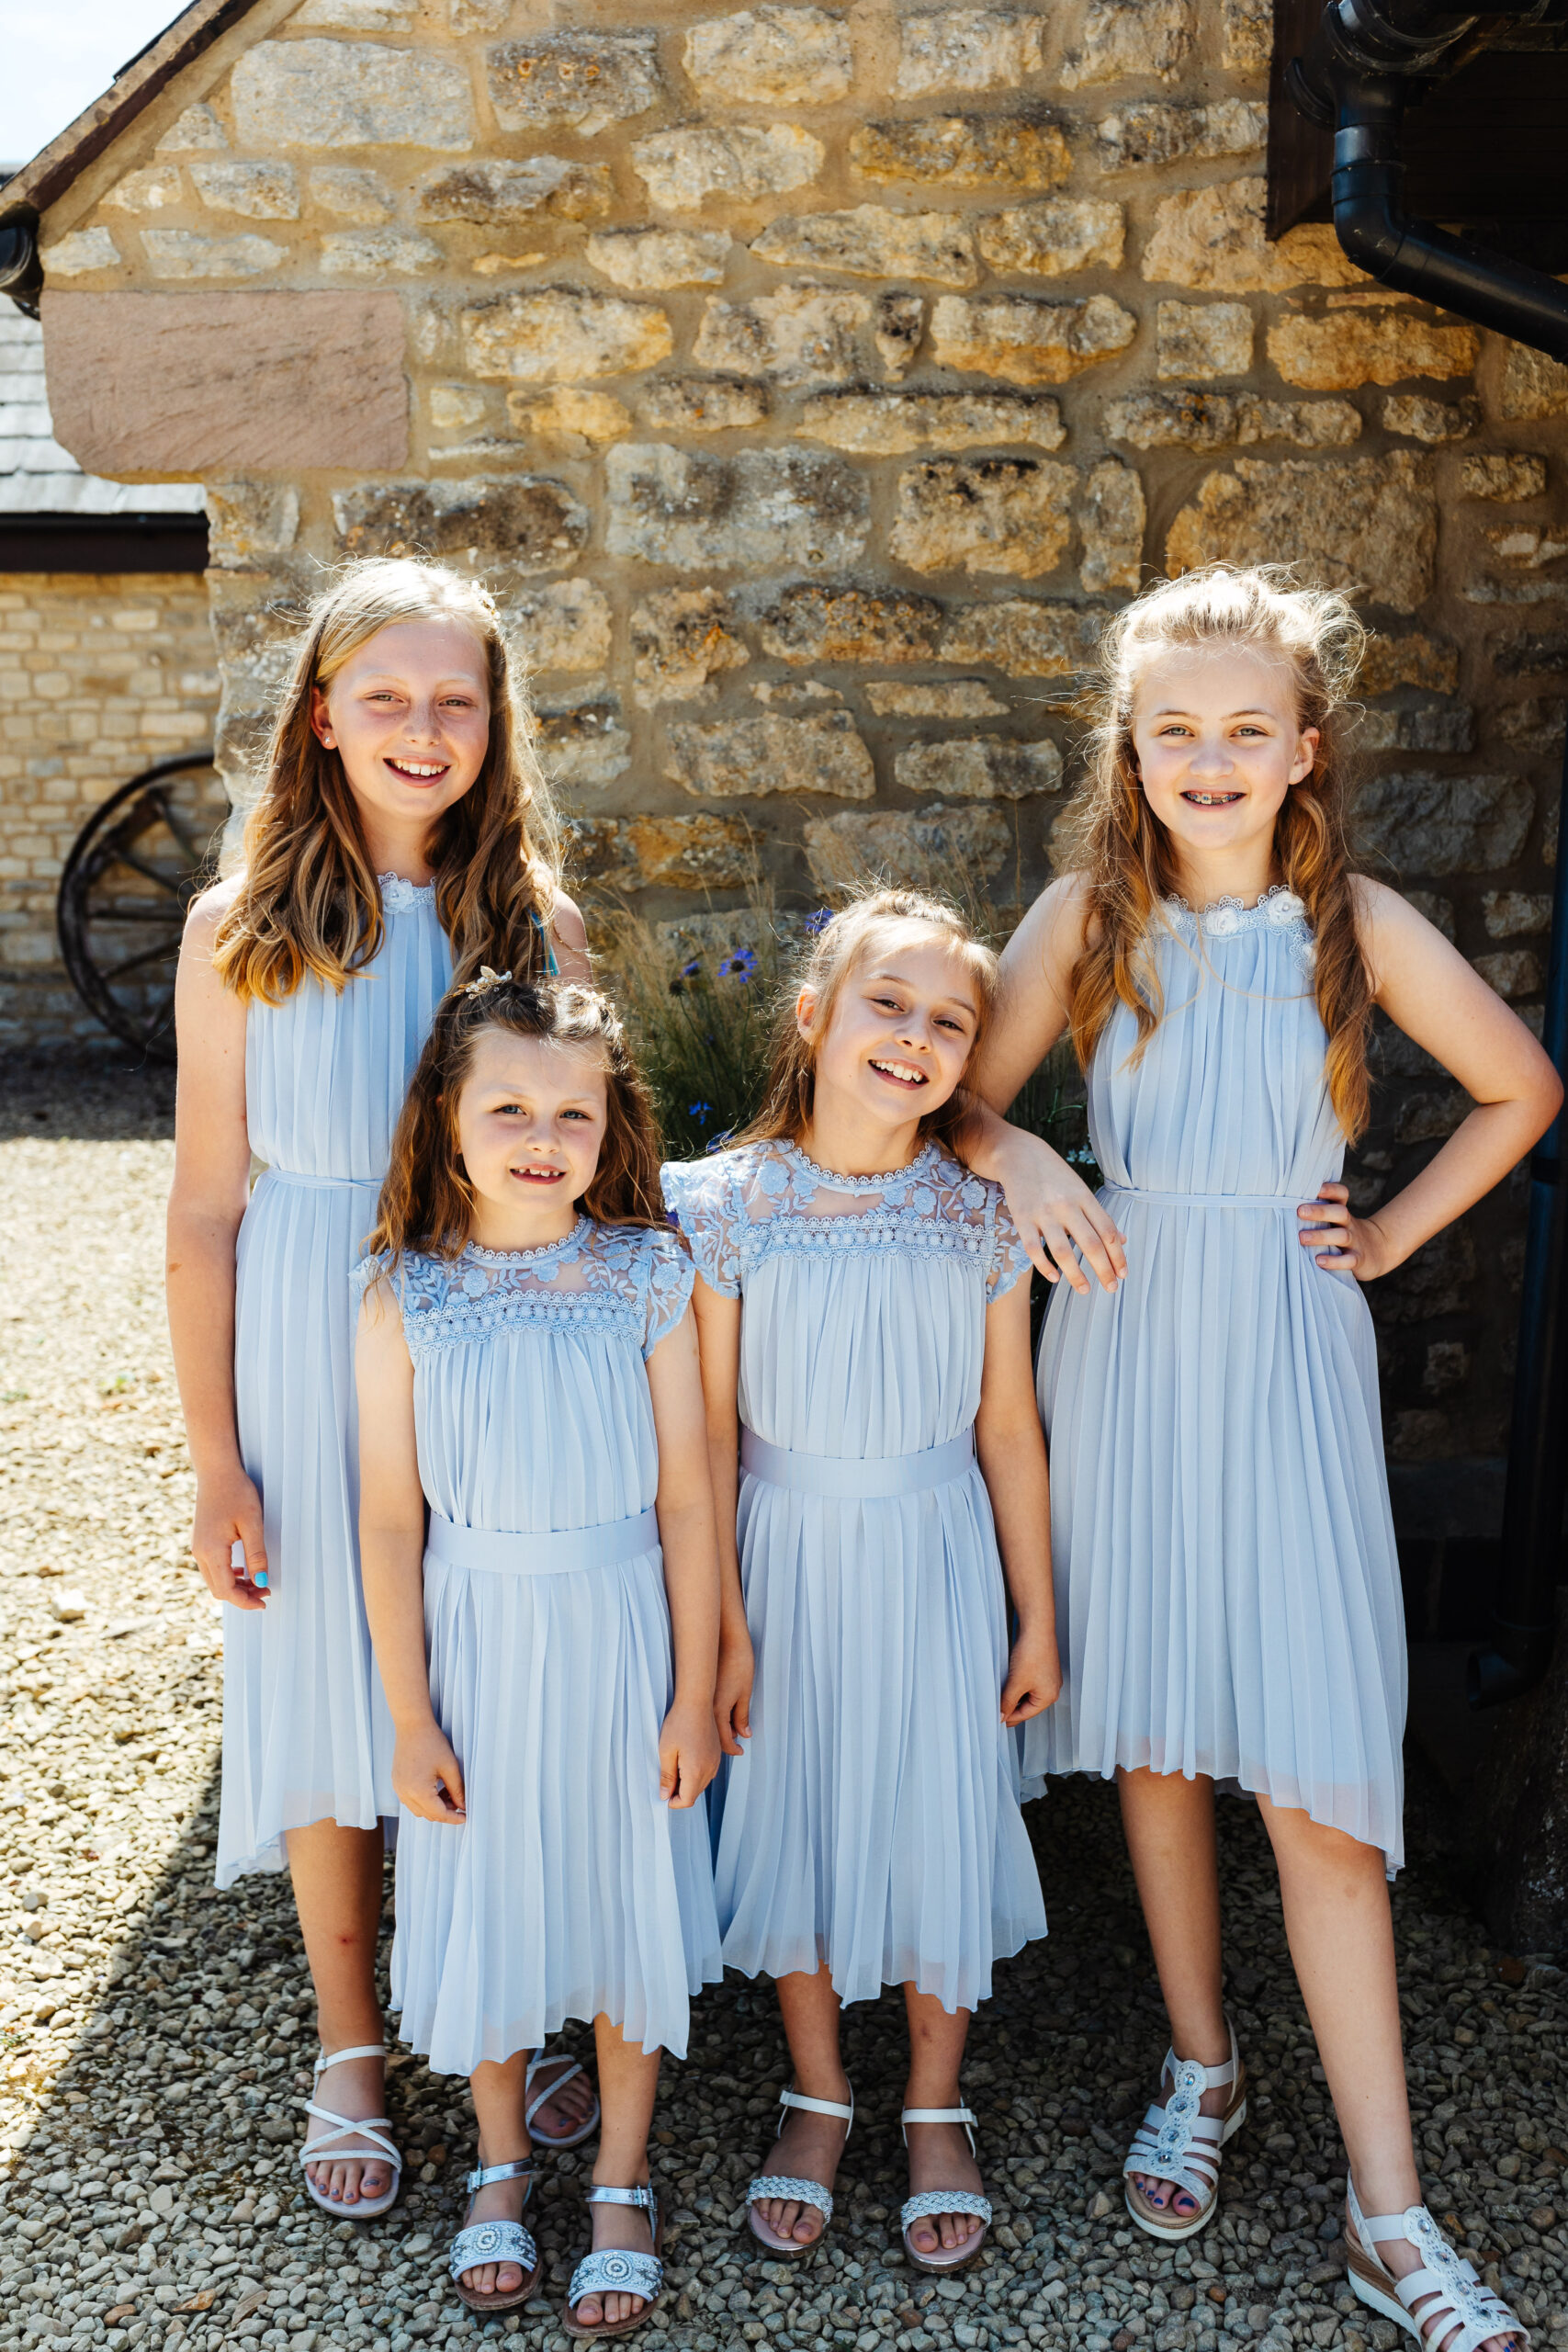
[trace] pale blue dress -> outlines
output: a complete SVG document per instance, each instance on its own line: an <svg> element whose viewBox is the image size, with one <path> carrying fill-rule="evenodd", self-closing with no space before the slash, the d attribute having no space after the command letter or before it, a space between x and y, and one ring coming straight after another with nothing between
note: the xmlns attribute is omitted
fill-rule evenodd
<svg viewBox="0 0 1568 2352"><path fill-rule="evenodd" d="M244 1872L284 1867L283 1832L323 1820L368 1830L397 1810L390 1781L390 1726L375 1670L359 1583L357 1431L354 1369L355 1301L348 1279L367 1238L409 1080L450 976L449 948L436 915L434 889L381 876L385 939L375 958L337 993L309 978L278 1006L251 1001L246 1019L246 1120L252 1152L266 1164L243 1216L238 1241L234 1366L241 1458L263 1498L270 1591L264 1613L224 1610L224 1720L217 1883L225 1887Z"/></svg>
<svg viewBox="0 0 1568 2352"><path fill-rule="evenodd" d="M766 1142L663 1170L666 1201L711 1289L742 1301L739 1405L743 1436L738 1528L741 1574L757 1663L749 1745L716 1782L715 1882L727 1964L775 1977L826 1965L841 2001L874 1999L884 1984L911 1983L952 2010L972 2009L990 1993L992 1962L1046 1932L1040 1883L1019 1807L1018 1744L998 1715L1009 1648L1007 1601L987 1491L972 1457L988 1306L1029 1271L998 1192L929 1146L898 1175L852 1179L814 1166L795 1145Z"/></svg>
<svg viewBox="0 0 1568 2352"><path fill-rule="evenodd" d="M1121 1768L1229 1779L1382 1850L1391 1871L1401 1862L1405 1655L1401 1589L1382 1446L1374 1328L1355 1277L1321 1269L1298 1238L1297 1207L1340 1173L1344 1143L1325 1081L1325 1036L1312 992L1313 943L1300 899L1279 888L1251 908L1223 900L1198 919L1177 901L1153 938L1165 1015L1134 1065L1135 1021L1123 1007L1106 1027L1089 1074L1089 1124L1110 1210L1127 1237L1127 1278L1117 1293L1057 1286L1045 1324L1037 1377L1051 1453L1053 1542L1065 1690L1055 1707L1024 1727L1025 1775Z"/></svg>
<svg viewBox="0 0 1568 2352"><path fill-rule="evenodd" d="M402 2036L441 2073L468 2075L479 2063L541 2047L567 2018L607 2014L630 2041L685 2055L690 1997L721 1975L705 1803L673 1811L660 1795L659 1736L674 1692L671 1628L655 1513L658 1456L646 1359L687 1312L694 1278L690 1261L670 1232L596 1224L582 1216L569 1239L539 1250L499 1253L470 1245L455 1261L409 1254L389 1273L412 1363L419 1470L429 1510L423 1607L433 1707L463 1767L467 1820L457 1826L400 1814L391 1988Z"/></svg>

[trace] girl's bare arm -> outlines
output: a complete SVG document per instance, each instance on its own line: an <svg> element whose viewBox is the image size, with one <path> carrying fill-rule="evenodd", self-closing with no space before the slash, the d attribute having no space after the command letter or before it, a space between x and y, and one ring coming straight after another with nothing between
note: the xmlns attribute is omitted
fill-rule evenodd
<svg viewBox="0 0 1568 2352"><path fill-rule="evenodd" d="M562 893L557 893L551 928L560 977L592 985L592 969L583 918L575 903Z"/></svg>
<svg viewBox="0 0 1568 2352"><path fill-rule="evenodd" d="M719 1624L719 1562L695 1319L689 1307L679 1324L656 1345L647 1363L659 1450L657 1509L674 1651L675 1695L660 1742L661 1792L676 1808L693 1804L717 1768L719 1747L713 1716Z"/></svg>
<svg viewBox="0 0 1568 2352"><path fill-rule="evenodd" d="M724 1753L740 1755L740 1741L750 1736L749 1710L755 1666L739 1573L737 1534L739 1428L738 1400L742 1303L717 1294L699 1276L694 1284L694 1302L699 1338L707 1443L716 1515L720 1576L720 1630L715 1711Z"/></svg>
<svg viewBox="0 0 1568 2352"><path fill-rule="evenodd" d="M1002 1718L1009 1725L1021 1723L1051 1704L1060 1690L1061 1676L1055 1633L1050 1542L1050 1508L1046 1450L1034 1392L1031 1354L1029 1282L1023 1278L987 1308L981 1398L976 1426L976 1457L988 1491L1006 1580L1019 1623L1001 1700Z"/></svg>
<svg viewBox="0 0 1568 2352"><path fill-rule="evenodd" d="M191 1550L213 1595L244 1611L264 1608L267 1572L261 1498L242 1464L236 1421L234 1374L236 1244L249 1193L251 1154L246 1124L245 1005L219 980L211 961L217 933L234 885L210 889L196 902L187 917L176 981L175 1003L178 1046L175 1161L166 1224L166 1298L175 1370L197 1487ZM236 1541L244 1546L244 1572L235 1572L231 1556Z"/></svg>

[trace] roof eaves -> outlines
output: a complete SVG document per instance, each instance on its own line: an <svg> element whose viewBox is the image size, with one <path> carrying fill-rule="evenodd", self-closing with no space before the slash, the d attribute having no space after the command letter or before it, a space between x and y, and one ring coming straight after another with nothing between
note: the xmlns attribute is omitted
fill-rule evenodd
<svg viewBox="0 0 1568 2352"><path fill-rule="evenodd" d="M183 69L257 6L257 0L193 0L172 24L118 74L109 88L39 153L6 181L0 194L0 209L6 211L28 206L41 214L59 199L85 169L121 134Z"/></svg>

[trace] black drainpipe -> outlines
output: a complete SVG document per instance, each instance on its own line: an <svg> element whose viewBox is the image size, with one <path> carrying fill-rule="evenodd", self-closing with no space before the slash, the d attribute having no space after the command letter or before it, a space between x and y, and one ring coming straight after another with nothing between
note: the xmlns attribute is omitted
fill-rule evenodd
<svg viewBox="0 0 1568 2352"><path fill-rule="evenodd" d="M1310 47L1287 71L1287 88L1301 111L1335 134L1332 197L1336 232L1346 254L1379 282L1426 300L1561 359L1568 359L1568 288L1545 274L1406 215L1402 209L1401 126L1414 84L1450 70L1505 16L1539 22L1562 20L1562 0L1488 10L1487 20L1420 0L1329 0ZM1532 1155L1527 1246L1499 1575L1490 1642L1471 1657L1466 1682L1472 1705L1480 1709L1527 1691L1540 1680L1551 1657L1568 1483L1568 1195L1564 1121L1561 1115ZM1543 1044L1560 1074L1568 1080L1568 763L1565 757Z"/></svg>

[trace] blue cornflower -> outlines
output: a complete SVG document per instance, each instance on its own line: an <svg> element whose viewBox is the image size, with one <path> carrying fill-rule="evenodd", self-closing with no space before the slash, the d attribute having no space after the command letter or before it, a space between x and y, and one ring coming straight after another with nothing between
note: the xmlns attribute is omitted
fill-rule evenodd
<svg viewBox="0 0 1568 2352"><path fill-rule="evenodd" d="M700 958L695 957L680 967L680 978L688 978L695 977L702 968Z"/></svg>
<svg viewBox="0 0 1568 2352"><path fill-rule="evenodd" d="M705 1126L712 1114L712 1107L708 1102L701 1101L688 1104L688 1115Z"/></svg>
<svg viewBox="0 0 1568 2352"><path fill-rule="evenodd" d="M814 911L805 918L804 928L807 934L814 937L819 935L833 918L831 909L823 908Z"/></svg>
<svg viewBox="0 0 1568 2352"><path fill-rule="evenodd" d="M759 960L755 950L748 946L735 951L719 965L720 978L734 978L746 982L756 973Z"/></svg>

